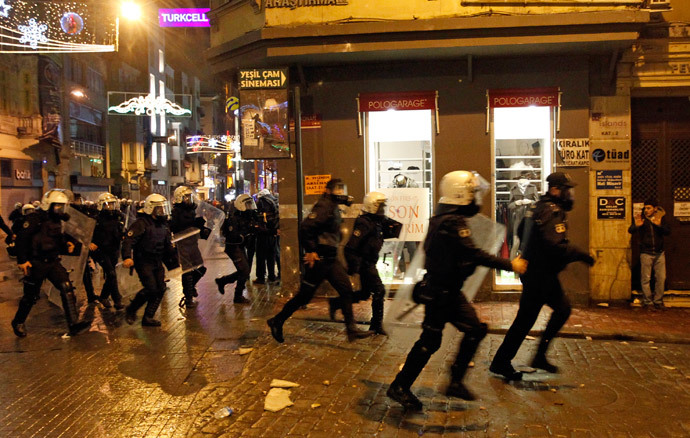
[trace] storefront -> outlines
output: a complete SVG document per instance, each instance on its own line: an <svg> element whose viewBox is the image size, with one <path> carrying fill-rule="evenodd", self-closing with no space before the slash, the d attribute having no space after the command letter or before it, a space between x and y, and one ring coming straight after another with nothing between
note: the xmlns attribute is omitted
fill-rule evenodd
<svg viewBox="0 0 690 438"><path fill-rule="evenodd" d="M2 209L2 215L5 221L17 202L24 204L41 199L43 185L42 176L41 163L20 159L0 158L0 193Z"/></svg>

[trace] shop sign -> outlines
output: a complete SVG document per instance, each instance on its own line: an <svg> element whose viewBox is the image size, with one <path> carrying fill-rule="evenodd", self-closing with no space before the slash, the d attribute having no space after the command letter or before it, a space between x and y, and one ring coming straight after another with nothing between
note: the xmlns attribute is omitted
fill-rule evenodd
<svg viewBox="0 0 690 438"><path fill-rule="evenodd" d="M15 169L15 178L18 180L31 180L31 171L26 169Z"/></svg>
<svg viewBox="0 0 690 438"><path fill-rule="evenodd" d="M630 98L626 96L591 97L589 132L590 139L629 139L631 131L630 104Z"/></svg>
<svg viewBox="0 0 690 438"><path fill-rule="evenodd" d="M420 242L424 239L427 229L429 218L429 188L379 188L378 191L386 195L388 200L386 210L386 215L391 218L403 224L403 227L399 239L391 239L389 240L410 241Z"/></svg>
<svg viewBox="0 0 690 438"><path fill-rule="evenodd" d="M301 130L316 129L321 129L322 125L322 121L321 114L304 115L304 113L301 117ZM290 120L290 131L294 131L295 127L294 120Z"/></svg>
<svg viewBox="0 0 690 438"><path fill-rule="evenodd" d="M589 138L579 138L575 139L556 139L556 145L559 156L562 161L559 165L566 167L576 167L589 166L589 161L590 145Z"/></svg>
<svg viewBox="0 0 690 438"><path fill-rule="evenodd" d="M341 6L348 5L348 0L265 0L265 8L269 9L272 8L284 8L295 9L299 7L329 6Z"/></svg>
<svg viewBox="0 0 690 438"><path fill-rule="evenodd" d="M595 172L596 184L596 190L622 190L623 186L623 170L598 170Z"/></svg>
<svg viewBox="0 0 690 438"><path fill-rule="evenodd" d="M238 75L238 88L241 90L256 89L282 89L287 88L288 70L287 68L275 68L271 69L240 69ZM240 103L242 99L240 95Z"/></svg>
<svg viewBox="0 0 690 438"><path fill-rule="evenodd" d="M626 140L590 140L590 169L608 169L629 170L631 165L631 148L630 141Z"/></svg>
<svg viewBox="0 0 690 438"><path fill-rule="evenodd" d="M674 202L674 216L677 217L690 217L690 202L676 202L678 201Z"/></svg>
<svg viewBox="0 0 690 438"><path fill-rule="evenodd" d="M488 91L490 108L518 107L539 106L558 106L559 102L559 94L560 92L558 87L551 87L547 88L511 89L497 89Z"/></svg>
<svg viewBox="0 0 690 438"><path fill-rule="evenodd" d="M597 197L597 219L625 219L625 197Z"/></svg>
<svg viewBox="0 0 690 438"><path fill-rule="evenodd" d="M398 110L436 110L436 105L437 91L412 91L410 92L370 93L360 93L358 99L360 112Z"/></svg>
<svg viewBox="0 0 690 438"><path fill-rule="evenodd" d="M331 175L329 174L327 175L305 175L305 195L320 195L324 193L326 186L327 182L331 179Z"/></svg>
<svg viewBox="0 0 690 438"><path fill-rule="evenodd" d="M207 14L210 10L210 8L180 8L176 9L159 9L159 27L210 27L209 19L208 19Z"/></svg>

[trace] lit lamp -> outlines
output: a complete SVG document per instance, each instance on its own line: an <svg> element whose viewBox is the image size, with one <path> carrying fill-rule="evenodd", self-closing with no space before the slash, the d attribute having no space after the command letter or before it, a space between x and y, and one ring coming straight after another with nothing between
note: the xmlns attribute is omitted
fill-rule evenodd
<svg viewBox="0 0 690 438"><path fill-rule="evenodd" d="M142 15L141 7L137 4L131 1L126 1L121 4L121 16L129 20L135 21L140 19Z"/></svg>

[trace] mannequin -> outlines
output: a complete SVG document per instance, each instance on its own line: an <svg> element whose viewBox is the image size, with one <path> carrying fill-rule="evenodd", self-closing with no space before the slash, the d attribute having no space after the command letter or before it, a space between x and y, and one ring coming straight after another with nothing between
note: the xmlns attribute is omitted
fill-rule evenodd
<svg viewBox="0 0 690 438"><path fill-rule="evenodd" d="M511 227L513 236L510 254L514 256L520 244L517 232L518 227L529 205L537 201L539 197L536 187L523 175L520 178L515 186L510 190L510 198L508 207L510 211L509 223L508 226Z"/></svg>

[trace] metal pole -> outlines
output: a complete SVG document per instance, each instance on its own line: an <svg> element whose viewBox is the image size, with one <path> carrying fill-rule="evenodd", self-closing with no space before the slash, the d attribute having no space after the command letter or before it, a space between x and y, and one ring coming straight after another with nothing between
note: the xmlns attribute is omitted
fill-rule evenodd
<svg viewBox="0 0 690 438"><path fill-rule="evenodd" d="M295 150L296 172L297 207L297 212L298 228L301 223L303 218L303 207L304 203L303 194L303 179L302 156L301 114L301 99L300 86L295 86L293 97L294 101L295 133ZM300 239L298 239L299 252L298 253L301 259L303 249L301 243Z"/></svg>

